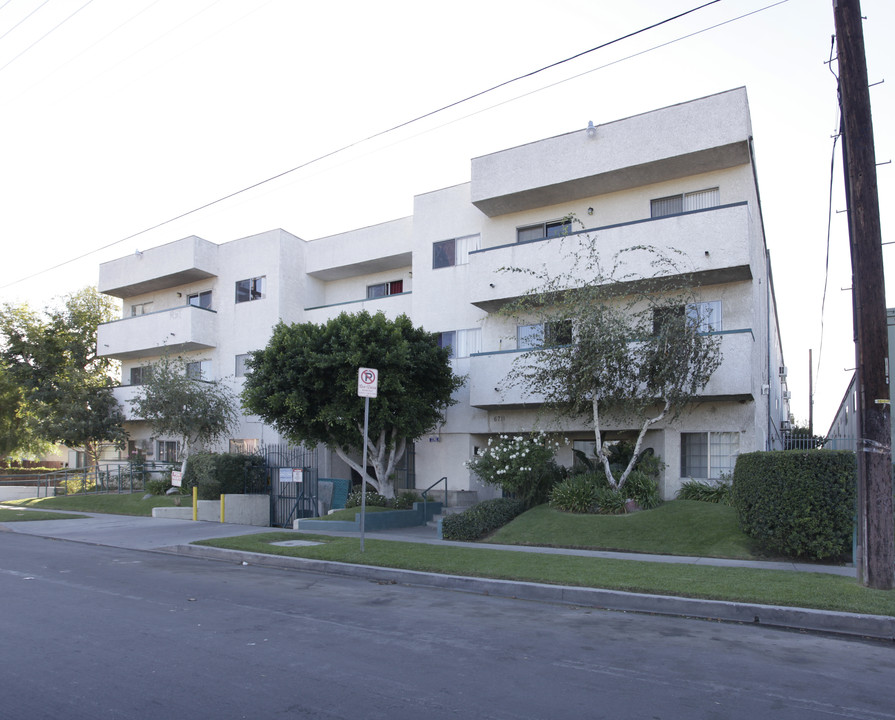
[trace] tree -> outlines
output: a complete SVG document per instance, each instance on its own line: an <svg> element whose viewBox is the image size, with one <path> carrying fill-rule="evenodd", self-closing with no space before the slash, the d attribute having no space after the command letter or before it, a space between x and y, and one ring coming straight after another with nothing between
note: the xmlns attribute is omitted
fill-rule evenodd
<svg viewBox="0 0 895 720"><path fill-rule="evenodd" d="M409 442L432 430L442 420L445 409L455 402L451 396L466 380L451 373L448 348L438 348L436 336L414 326L405 314L391 321L382 314L342 314L324 324L278 324L265 350L253 352L243 392L244 407L273 425L294 443L327 444L370 485L388 498L396 495L392 476ZM358 369L364 366L379 370L378 398L371 400L367 456L376 477L363 474L363 465L356 458L363 445L364 399L357 396Z"/></svg>
<svg viewBox="0 0 895 720"><path fill-rule="evenodd" d="M36 419L26 406L24 391L14 380L2 365L0 365L0 458L15 455L39 455L49 450L53 444L40 439Z"/></svg>
<svg viewBox="0 0 895 720"><path fill-rule="evenodd" d="M226 436L238 421L238 405L236 396L225 382L220 380L206 380L192 376L187 372L186 363L182 358L165 355L161 360L151 366L151 370L137 391L132 402L136 414L147 421L157 437L163 435L181 437L180 456L184 460L192 451Z"/></svg>
<svg viewBox="0 0 895 720"><path fill-rule="evenodd" d="M94 288L89 287L64 297L62 307L48 309L41 315L25 305L5 305L0 315L0 329L3 335L2 361L9 378L22 389L24 406L34 417L36 432L44 441L62 443L71 447L83 447L91 466L98 465L101 443L108 442L123 448L127 435L123 427L124 416L112 393L114 360L97 355L96 340L98 325L111 320L118 314L112 298L102 295Z"/></svg>
<svg viewBox="0 0 895 720"><path fill-rule="evenodd" d="M636 246L617 252L608 268L603 266L593 237L559 240L571 270L551 276L546 270L507 267L506 271L533 276L536 288L505 308L504 312L522 322L540 321L528 340L533 347L516 360L508 378L509 385L520 385L544 396L545 406L557 414L575 418L590 417L596 442L595 453L613 490L621 490L634 467L646 432L659 421L671 421L703 389L720 362L719 338L711 333L710 311L695 301L691 276L680 268L681 259L671 257L650 246ZM617 478L610 466L609 454L603 445L602 428L609 417L616 423L633 420L639 428L631 460Z"/></svg>

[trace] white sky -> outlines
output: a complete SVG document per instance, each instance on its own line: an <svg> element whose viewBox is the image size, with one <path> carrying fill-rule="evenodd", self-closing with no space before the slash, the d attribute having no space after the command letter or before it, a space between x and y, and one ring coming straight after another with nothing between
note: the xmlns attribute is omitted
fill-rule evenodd
<svg viewBox="0 0 895 720"><path fill-rule="evenodd" d="M220 204L129 240L123 238L460 99L700 5L700 0L475 0L429 3L412 0L309 2L290 0L0 0L0 199L0 302L28 302L39 309L57 296L96 283L99 263L194 234L218 244L279 226L307 240L408 215L414 195L469 180L470 158L508 147L746 85L754 130L758 176L795 417L804 423L808 416L808 349L815 350L815 430L825 432L846 389L854 363L850 295L851 275L845 213L834 213L821 354L821 334L832 138L839 124L835 80L827 65L833 31L832 0L790 0L756 13L776 0L727 0L366 143ZM889 0L862 1L870 82L889 81L871 89L878 163L893 159L895 3ZM878 169L884 241L892 224L893 165ZM833 210L844 210L840 147L836 148ZM751 16L650 51L657 46L754 11ZM887 305L895 307L895 279L887 278ZM23 279L62 262L63 267Z"/></svg>

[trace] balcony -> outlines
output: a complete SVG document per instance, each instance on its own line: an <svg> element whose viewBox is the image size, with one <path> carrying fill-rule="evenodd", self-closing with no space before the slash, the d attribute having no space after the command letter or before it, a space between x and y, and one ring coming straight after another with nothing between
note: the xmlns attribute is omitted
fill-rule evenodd
<svg viewBox="0 0 895 720"><path fill-rule="evenodd" d="M393 319L402 314L410 315L412 306L412 291L405 292L374 298L367 298L333 303L304 309L306 321L321 324L343 312L354 314L366 311L373 315L381 311L388 319Z"/></svg>
<svg viewBox="0 0 895 720"><path fill-rule="evenodd" d="M122 298L132 297L150 292L167 289L217 276L217 245L195 236L191 236L174 242L101 264L98 286L99 292Z"/></svg>
<svg viewBox="0 0 895 720"><path fill-rule="evenodd" d="M406 268L412 266L412 217L407 217L385 223L347 232L313 241L307 244L306 273L311 277L328 282Z"/></svg>
<svg viewBox="0 0 895 720"><path fill-rule="evenodd" d="M748 204L738 203L704 210L586 230L571 236L508 244L471 252L469 258L469 273L472 304L491 312L538 287L542 283L528 273L508 273L503 268L523 268L537 272L551 264L551 277L566 273L574 276L577 269L572 251L586 244L588 236L595 240L602 261L608 266L619 251L637 246L652 246L675 262L680 271L691 274L695 284L715 284L751 279L751 223ZM629 261L620 266L615 277L644 277L655 272L648 263L656 256L641 252L628 255Z"/></svg>
<svg viewBox="0 0 895 720"><path fill-rule="evenodd" d="M583 129L472 159L471 199L474 205L491 217L627 189L750 163L749 139L752 135L745 88L739 88L699 99L597 126L592 137Z"/></svg>
<svg viewBox="0 0 895 720"><path fill-rule="evenodd" d="M520 386L508 388L506 380L514 361L522 355L524 351L498 351L491 353L482 353L470 357L469 381L471 406L485 409L509 409L540 405L544 399L540 393L533 393ZM757 366L758 360L754 355L756 346L751 331L747 329L724 332L721 336L722 363L713 375L702 394L706 397L729 397L741 398L754 397L753 380L759 370Z"/></svg>
<svg viewBox="0 0 895 720"><path fill-rule="evenodd" d="M99 326L97 336L98 355L105 357L110 357L121 360L159 355L166 351L175 352L185 352L215 347L217 335L217 312L186 304L175 308L110 322Z"/></svg>

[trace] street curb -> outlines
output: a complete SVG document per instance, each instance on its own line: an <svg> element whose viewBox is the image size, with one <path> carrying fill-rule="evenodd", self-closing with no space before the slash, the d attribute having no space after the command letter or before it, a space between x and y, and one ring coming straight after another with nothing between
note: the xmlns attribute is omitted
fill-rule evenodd
<svg viewBox="0 0 895 720"><path fill-rule="evenodd" d="M546 602L617 611L674 616L836 634L895 642L895 617L860 614L789 607L655 595L591 588L451 575L266 554L195 545L178 545L165 548L160 551L197 558L358 578L379 582L430 587L539 602Z"/></svg>

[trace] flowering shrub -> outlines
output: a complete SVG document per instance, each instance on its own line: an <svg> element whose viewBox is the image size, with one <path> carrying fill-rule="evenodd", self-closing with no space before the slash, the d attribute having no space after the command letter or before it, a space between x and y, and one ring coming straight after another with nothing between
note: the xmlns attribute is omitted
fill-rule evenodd
<svg viewBox="0 0 895 720"><path fill-rule="evenodd" d="M556 464L553 457L560 444L542 432L530 436L504 435L489 439L487 447L479 451L475 459L467 463L467 467L484 483L499 486L506 493L524 502L529 507L545 502L552 487L564 477L564 469Z"/></svg>
<svg viewBox="0 0 895 720"><path fill-rule="evenodd" d="M384 507L388 507L388 499L376 492L368 491L364 500L364 504L369 507L377 506ZM361 493L359 489L349 494L346 500L345 507L347 508L360 507L362 503Z"/></svg>

